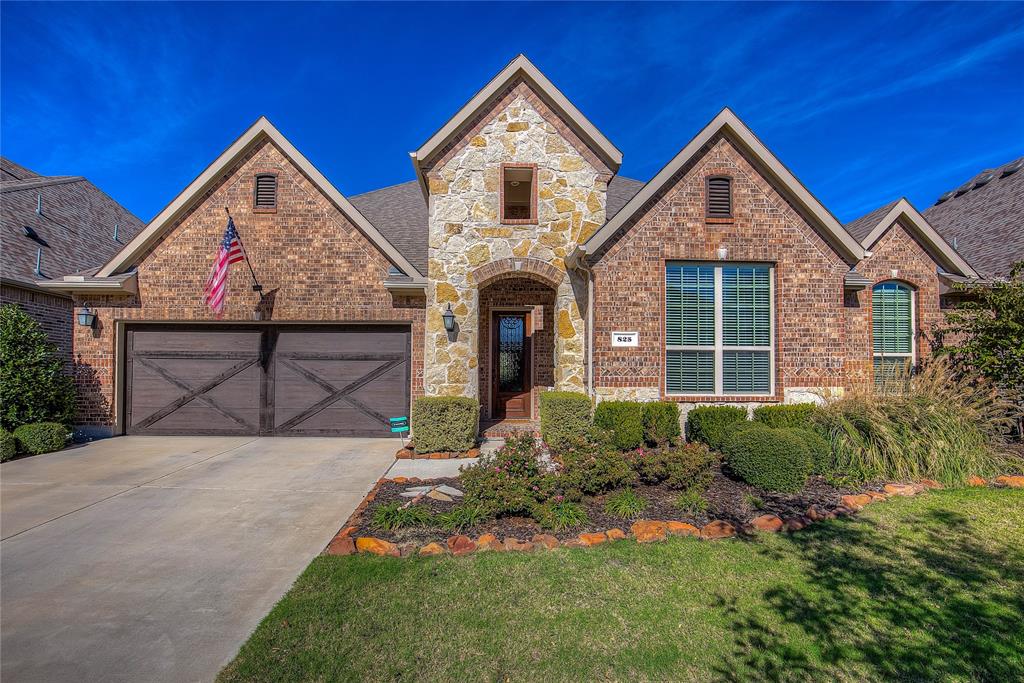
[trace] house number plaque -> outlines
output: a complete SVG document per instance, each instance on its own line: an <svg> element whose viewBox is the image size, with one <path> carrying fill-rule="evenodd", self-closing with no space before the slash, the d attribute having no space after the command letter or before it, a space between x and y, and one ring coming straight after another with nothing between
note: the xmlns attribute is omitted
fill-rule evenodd
<svg viewBox="0 0 1024 683"><path fill-rule="evenodd" d="M633 331L629 332L616 331L611 333L611 343L613 347L638 347L638 332Z"/></svg>

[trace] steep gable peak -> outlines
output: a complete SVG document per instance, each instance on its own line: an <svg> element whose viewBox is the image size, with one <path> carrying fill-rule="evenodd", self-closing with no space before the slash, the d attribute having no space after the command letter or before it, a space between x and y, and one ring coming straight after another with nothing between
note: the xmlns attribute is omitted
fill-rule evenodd
<svg viewBox="0 0 1024 683"><path fill-rule="evenodd" d="M601 160L615 174L622 163L622 154L563 94L525 55L521 54L514 59L482 88L418 149L410 154L415 171L426 193L424 170L459 134L468 125L484 110L500 97L506 88L515 81L521 80L540 96L544 101Z"/></svg>

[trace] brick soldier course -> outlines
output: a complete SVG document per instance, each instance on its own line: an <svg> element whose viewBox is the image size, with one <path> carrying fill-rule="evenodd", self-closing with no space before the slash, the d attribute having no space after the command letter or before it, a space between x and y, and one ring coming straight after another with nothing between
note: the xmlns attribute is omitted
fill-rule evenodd
<svg viewBox="0 0 1024 683"><path fill-rule="evenodd" d="M915 335L920 349L940 322L939 291L950 278L977 278L977 274L905 200L856 221L856 238L828 212L730 110L723 110L647 185L617 176L622 154L522 55L500 73L412 156L417 180L346 199L265 119L258 121L134 240L91 277L50 281L98 311L94 329L74 328L74 358L80 394L79 423L115 434L123 429L125 330L138 321L217 324L388 323L410 331L409 394L478 397L485 420L493 417L492 311L520 311L531 315L530 419L536 420L538 393L548 388L588 392L596 399L672 400L685 404L791 402L837 393L872 378L871 287L879 282L900 281L915 290ZM665 270L668 261L769 264L773 267L774 389L767 395L675 395L666 391ZM268 298L261 303L241 267L232 273L224 317L216 321L203 302L202 287L225 226L224 206L230 207ZM502 216L503 171L520 167L533 171L534 217L509 219ZM707 217L707 178L724 175L731 178L732 213L727 219ZM255 176L276 173L278 184L276 209L256 211L253 206ZM636 346L612 346L615 331L636 332ZM446 330L444 314L450 305L456 323Z"/></svg>

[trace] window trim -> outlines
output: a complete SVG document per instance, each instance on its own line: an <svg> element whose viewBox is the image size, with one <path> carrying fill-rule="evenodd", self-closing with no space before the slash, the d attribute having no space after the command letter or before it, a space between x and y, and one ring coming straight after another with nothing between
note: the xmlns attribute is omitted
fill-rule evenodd
<svg viewBox="0 0 1024 683"><path fill-rule="evenodd" d="M713 267L714 279L714 345L668 345L667 340L667 290L663 289L662 303L663 357L662 379L665 397L703 397L720 398L724 400L742 400L746 398L763 398L776 396L776 327L775 276L776 266L772 263L716 261L690 261L674 259L664 261L662 271L663 285L668 266L674 265ZM746 345L725 345L723 339L723 302L722 269L726 267L746 267L767 267L769 280L769 333L770 343L769 347ZM766 393L725 393L724 388L724 368L723 359L725 351L767 351L769 355L769 387ZM696 352L703 351L714 351L714 392L668 391L668 371L667 354L672 351Z"/></svg>
<svg viewBox="0 0 1024 683"><path fill-rule="evenodd" d="M725 174L713 174L705 177L705 194L704 198L705 210L705 218L710 221L732 221L734 218L734 179L731 175ZM710 200L710 188L711 180L724 179L728 181L729 199L729 210L728 215L716 215L711 213Z"/></svg>
<svg viewBox="0 0 1024 683"><path fill-rule="evenodd" d="M539 223L538 210L538 188L539 184L538 167L537 163L517 163L508 162L500 164L499 179L499 200L498 213L500 225L533 225ZM528 169L532 171L530 207L530 217L525 219L505 218L505 173L507 169Z"/></svg>
<svg viewBox="0 0 1024 683"><path fill-rule="evenodd" d="M902 358L909 359L911 367L916 364L917 346L916 342L917 332L917 316L916 312L917 298L917 289L910 284L900 280L890 279L877 282L871 286L871 354L873 375L874 377L874 363L876 358ZM910 353L876 353L874 349L875 337L874 332L875 310L875 289L885 284L893 284L905 289L910 292Z"/></svg>
<svg viewBox="0 0 1024 683"><path fill-rule="evenodd" d="M253 174L253 182L252 205L254 213L276 213L278 208L279 186L279 173L276 171L258 171ZM274 203L273 207L257 206L257 190L260 177L274 177Z"/></svg>

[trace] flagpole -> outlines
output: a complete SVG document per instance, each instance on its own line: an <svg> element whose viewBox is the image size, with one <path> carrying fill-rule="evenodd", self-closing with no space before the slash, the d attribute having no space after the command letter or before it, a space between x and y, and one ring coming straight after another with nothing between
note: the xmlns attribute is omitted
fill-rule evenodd
<svg viewBox="0 0 1024 683"><path fill-rule="evenodd" d="M256 276L245 248L236 224L235 226L235 230L238 241L246 263L250 272L253 283L252 289L258 293L261 300L264 298L263 289ZM230 220L232 218L229 209L225 206L224 208Z"/></svg>

